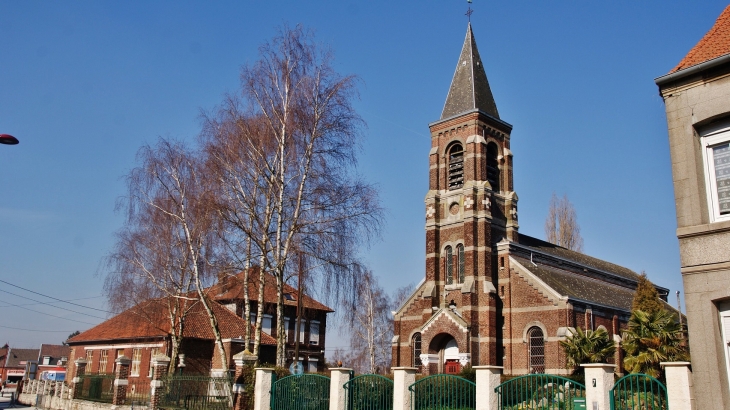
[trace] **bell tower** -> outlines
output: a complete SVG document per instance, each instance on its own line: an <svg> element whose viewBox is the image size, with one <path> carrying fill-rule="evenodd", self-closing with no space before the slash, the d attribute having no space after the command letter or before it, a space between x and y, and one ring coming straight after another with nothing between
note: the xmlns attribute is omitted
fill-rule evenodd
<svg viewBox="0 0 730 410"><path fill-rule="evenodd" d="M513 189L512 154L509 148L512 126L500 118L475 41L470 22L440 120L430 124L431 148L429 155L429 190L425 198L426 212L426 282L430 284L432 310L449 309L463 319L468 330L467 346L459 346L460 351L470 351L472 365L500 364L501 326L498 322L497 274L498 270L496 243L503 241L517 241L517 196Z"/></svg>

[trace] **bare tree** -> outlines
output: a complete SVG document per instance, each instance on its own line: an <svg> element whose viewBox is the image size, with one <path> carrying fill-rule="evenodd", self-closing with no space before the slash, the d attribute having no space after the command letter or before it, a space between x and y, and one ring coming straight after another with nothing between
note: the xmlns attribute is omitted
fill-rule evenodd
<svg viewBox="0 0 730 410"><path fill-rule="evenodd" d="M211 308L212 301L205 295L204 291L212 275L211 261L216 249L217 238L215 220L212 216L210 194L202 178L201 165L197 155L183 144L161 138L155 146L144 145L138 152L139 166L133 169L127 177L128 194L121 206L126 209L127 217L125 226L118 235L116 249L108 258L111 269L105 281L106 290L112 306L119 309L152 297L162 297L167 301L173 341L173 355L179 346L182 337L185 312L195 303L200 303L208 315L218 351L227 367L226 358L216 318Z"/></svg>
<svg viewBox="0 0 730 410"><path fill-rule="evenodd" d="M370 271L365 271L357 286L358 299L350 301L351 305L345 307L352 315L347 331L351 336L351 347L353 355L354 366L363 367L362 369L374 374L380 369L384 369L389 365L391 354L391 348L390 344L393 333L390 311L392 303L388 296L379 285L376 279Z"/></svg>
<svg viewBox="0 0 730 410"><path fill-rule="evenodd" d="M547 241L571 250L582 252L583 248L583 240L580 233L580 228L577 221L577 217L575 209L565 194L562 198L558 198L554 192L550 202L548 213L545 224L545 232Z"/></svg>
<svg viewBox="0 0 730 410"><path fill-rule="evenodd" d="M338 75L332 68L330 53L316 46L310 33L299 27L291 29L285 27L272 41L261 46L259 61L242 69L240 95L227 97L214 114L205 116L205 127L202 136L211 170L215 174L219 211L226 226L228 250L243 254L246 261L258 259L262 275L271 274L275 277L277 290L277 365L285 365L285 333L283 317L283 285L293 274L296 263L288 262L294 253L303 253L307 260L309 289L316 288L328 297L339 298L343 289L353 290L360 270L354 269L358 245L368 241L379 230L382 213L375 188L361 180L354 171L363 122L352 106L352 99L356 96L355 77ZM263 301L259 300L253 348L257 353L260 340ZM265 292L260 288L260 299Z"/></svg>

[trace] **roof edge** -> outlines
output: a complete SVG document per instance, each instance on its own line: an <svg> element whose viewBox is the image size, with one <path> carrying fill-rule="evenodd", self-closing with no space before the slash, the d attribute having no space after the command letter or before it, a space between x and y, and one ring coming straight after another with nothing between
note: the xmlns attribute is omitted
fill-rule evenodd
<svg viewBox="0 0 730 410"><path fill-rule="evenodd" d="M681 70L658 77L654 79L656 85L660 87L674 81L676 81L714 67L730 62L730 53L728 53L710 60L689 67Z"/></svg>
<svg viewBox="0 0 730 410"><path fill-rule="evenodd" d="M512 125L499 118L497 118L490 114L482 110L475 108L476 109L469 110L458 114L429 123L428 126L431 127L450 120L469 114L475 113L479 113L486 116L491 119L509 128L510 132L513 128Z"/></svg>

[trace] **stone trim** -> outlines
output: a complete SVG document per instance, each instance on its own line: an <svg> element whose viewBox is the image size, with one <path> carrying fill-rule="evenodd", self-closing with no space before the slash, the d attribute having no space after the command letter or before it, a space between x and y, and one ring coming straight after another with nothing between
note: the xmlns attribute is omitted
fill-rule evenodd
<svg viewBox="0 0 730 410"><path fill-rule="evenodd" d="M538 327L542 330L543 334L543 339L546 343L548 341L549 337L548 335L547 328L542 322L538 321L532 321L527 324L524 328L522 334L522 341L523 343L527 343L527 333L530 328L534 327Z"/></svg>

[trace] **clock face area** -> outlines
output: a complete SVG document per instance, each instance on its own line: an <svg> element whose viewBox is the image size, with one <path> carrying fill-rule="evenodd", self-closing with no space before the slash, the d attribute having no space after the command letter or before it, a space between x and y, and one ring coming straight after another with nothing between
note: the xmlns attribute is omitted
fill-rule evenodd
<svg viewBox="0 0 730 410"><path fill-rule="evenodd" d="M458 203L455 202L451 204L449 208L449 213L452 215L456 215L460 212L459 211L460 208Z"/></svg>

